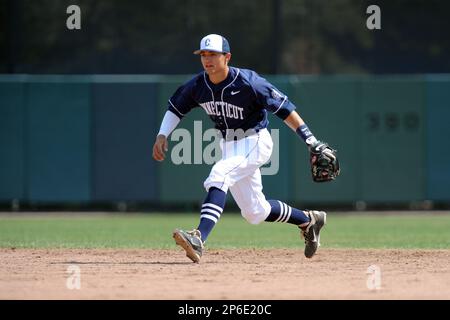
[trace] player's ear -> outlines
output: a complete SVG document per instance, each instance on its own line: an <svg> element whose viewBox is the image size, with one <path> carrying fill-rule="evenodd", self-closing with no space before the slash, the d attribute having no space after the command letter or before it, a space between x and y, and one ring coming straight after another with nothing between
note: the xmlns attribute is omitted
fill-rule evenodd
<svg viewBox="0 0 450 320"><path fill-rule="evenodd" d="M226 53L225 56L226 63L228 64L231 59L231 53Z"/></svg>

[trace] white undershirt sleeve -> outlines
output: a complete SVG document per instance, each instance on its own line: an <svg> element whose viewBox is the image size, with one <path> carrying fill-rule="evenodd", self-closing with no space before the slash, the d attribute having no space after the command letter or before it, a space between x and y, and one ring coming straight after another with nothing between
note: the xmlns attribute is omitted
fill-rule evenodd
<svg viewBox="0 0 450 320"><path fill-rule="evenodd" d="M162 121L160 129L158 135L163 135L166 137L168 137L172 131L173 131L181 120L181 119L172 112L168 110L165 114L165 115Z"/></svg>

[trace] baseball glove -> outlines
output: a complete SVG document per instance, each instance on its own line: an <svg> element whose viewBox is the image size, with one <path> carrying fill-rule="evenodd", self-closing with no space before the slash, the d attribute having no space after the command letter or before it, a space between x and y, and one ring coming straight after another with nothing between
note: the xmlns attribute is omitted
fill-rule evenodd
<svg viewBox="0 0 450 320"><path fill-rule="evenodd" d="M318 182L325 182L333 180L340 174L340 167L339 162L337 156L337 151L333 149L326 143L321 141L317 141L312 145L310 147L310 161L313 181Z"/></svg>

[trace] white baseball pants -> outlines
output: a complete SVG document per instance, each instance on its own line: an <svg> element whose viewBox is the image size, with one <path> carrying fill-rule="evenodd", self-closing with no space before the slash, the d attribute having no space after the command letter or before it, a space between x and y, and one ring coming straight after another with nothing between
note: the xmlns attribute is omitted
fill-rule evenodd
<svg viewBox="0 0 450 320"><path fill-rule="evenodd" d="M252 224L258 224L266 219L270 212L271 208L262 191L263 190L260 168L263 165L270 159L273 147L273 142L268 129L262 129L258 133L241 139L237 141L229 141L221 140L220 145L222 153L222 158L212 168L210 174L203 184L207 192L211 187L215 187L227 192L229 188L232 195L240 209L243 217Z"/></svg>

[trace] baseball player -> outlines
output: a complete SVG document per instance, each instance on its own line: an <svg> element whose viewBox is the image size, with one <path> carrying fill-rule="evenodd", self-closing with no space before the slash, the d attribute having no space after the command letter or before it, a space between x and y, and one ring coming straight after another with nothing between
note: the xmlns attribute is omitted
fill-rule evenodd
<svg viewBox="0 0 450 320"><path fill-rule="evenodd" d="M262 222L278 222L292 224L299 227L305 242L304 254L308 258L312 258L319 246L321 228L326 224L326 213L322 211L296 209L279 200L267 200L262 191L262 182L260 168L270 159L273 143L268 129L268 113L272 113L284 121L306 144L312 153L312 164L318 157L326 155L333 156L333 150L327 144L317 140L297 112L288 97L254 71L230 66L231 52L229 42L222 35L210 34L201 39L199 49L193 52L200 56L203 71L178 88L168 101L168 109L164 117L153 147L153 158L158 161L163 161L168 150L168 137L185 115L195 107L201 107L208 115L221 135L220 145L223 156L212 168L204 184L207 194L202 206L199 225L191 232L177 229L172 233L176 243L186 251L186 255L195 263L200 261L206 240L224 210L227 192L230 191L241 211L242 216L251 224L258 224ZM313 170L319 179L337 172L323 170Z"/></svg>

